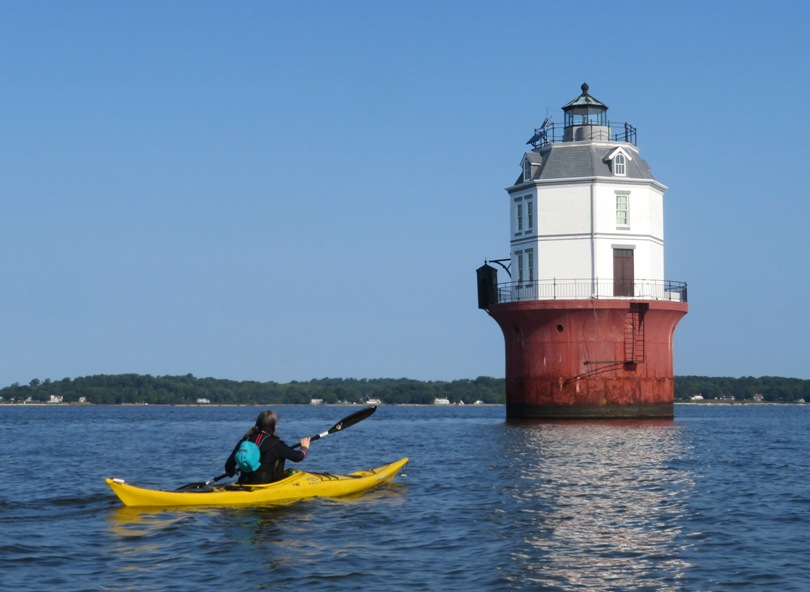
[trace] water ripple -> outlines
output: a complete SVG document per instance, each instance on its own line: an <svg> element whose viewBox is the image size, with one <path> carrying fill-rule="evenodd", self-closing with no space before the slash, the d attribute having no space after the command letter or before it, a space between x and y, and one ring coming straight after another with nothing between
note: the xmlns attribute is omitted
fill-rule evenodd
<svg viewBox="0 0 810 592"><path fill-rule="evenodd" d="M277 590L410 590L695 591L756 590L804 591L808 578L803 557L810 514L807 449L810 442L810 409L682 408L675 422L505 423L502 408L380 408L372 419L315 446L307 468L340 472L373 466L407 455L412 457L406 471L392 484L359 497L342 500L313 500L281 507L138 510L121 507L101 480L112 473L142 484L167 487L219 474L222 454L256 411L242 408L112 408L0 410L4 438L0 442L9 470L0 505L0 585L5 589L56 588L60 590L175 590L252 587ZM12 445L46 426L56 426L44 453L61 459L50 475L29 474ZM333 423L340 408L281 408L286 426L300 425L306 434ZM109 432L131 435L98 466L87 462L87 451L109 442ZM183 440L195 441L181 459L168 455ZM183 472L166 470L166 466L183 466Z"/></svg>

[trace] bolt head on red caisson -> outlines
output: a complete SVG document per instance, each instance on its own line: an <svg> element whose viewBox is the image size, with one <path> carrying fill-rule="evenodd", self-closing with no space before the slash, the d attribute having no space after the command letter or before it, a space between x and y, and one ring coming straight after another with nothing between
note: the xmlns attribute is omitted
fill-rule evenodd
<svg viewBox="0 0 810 592"><path fill-rule="evenodd" d="M477 270L478 303L499 325L504 335L507 419L536 419L672 418L674 410L673 341L675 326L688 311L686 282L664 280L664 185L656 180L636 145L636 128L625 122L618 124L607 121L607 106L590 95L588 85L583 83L580 96L562 107L564 121L560 126L547 117L528 142L532 148L522 156L518 180L507 188L510 217L510 257L488 261ZM510 276L506 283L498 283L498 269L488 263L495 263Z"/></svg>

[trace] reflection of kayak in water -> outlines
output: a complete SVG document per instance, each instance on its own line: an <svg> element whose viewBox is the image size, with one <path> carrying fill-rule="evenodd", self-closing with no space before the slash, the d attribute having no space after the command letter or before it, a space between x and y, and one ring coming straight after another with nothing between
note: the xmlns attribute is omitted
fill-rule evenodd
<svg viewBox="0 0 810 592"><path fill-rule="evenodd" d="M269 484L247 485L222 485L184 491L170 491L141 488L127 484L121 479L106 478L106 483L126 506L190 506L245 505L284 503L315 497L339 497L360 493L389 481L408 463L408 457L389 464L373 469L355 472L344 475L335 475L327 473L312 473L304 471L290 470L284 479Z"/></svg>

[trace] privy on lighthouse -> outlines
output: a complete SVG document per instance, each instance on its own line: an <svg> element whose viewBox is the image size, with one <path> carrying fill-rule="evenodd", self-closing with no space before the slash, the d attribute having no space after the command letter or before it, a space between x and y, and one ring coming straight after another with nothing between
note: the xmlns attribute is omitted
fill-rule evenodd
<svg viewBox="0 0 810 592"><path fill-rule="evenodd" d="M507 189L510 217L510 257L488 261L477 270L478 303L501 327L505 345L506 411L507 419L673 418L673 341L676 325L688 311L686 282L664 279L664 194L667 187L654 178L636 143L636 128L625 121L617 125L607 120L607 106L589 94L588 84L582 84L581 95L562 107L564 122L560 126L547 117L528 142L532 149L523 155L517 180ZM508 274L508 282L498 283L498 269L488 263L494 263Z"/></svg>

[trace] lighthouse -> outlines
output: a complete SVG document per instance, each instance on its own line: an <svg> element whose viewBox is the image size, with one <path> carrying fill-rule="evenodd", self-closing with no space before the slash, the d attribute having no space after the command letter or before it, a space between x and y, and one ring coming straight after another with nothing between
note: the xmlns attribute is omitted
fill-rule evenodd
<svg viewBox="0 0 810 592"><path fill-rule="evenodd" d="M636 128L628 123L612 124L607 117L608 106L590 95L587 83L582 85L580 95L563 107L563 125L546 118L527 143L532 148L521 157L518 179L508 188L510 257L489 261L477 270L478 304L500 325L505 342L506 411L508 419L667 418L673 417L673 338L676 325L688 311L686 283L664 279L664 194L667 187L654 178L636 143Z"/></svg>

